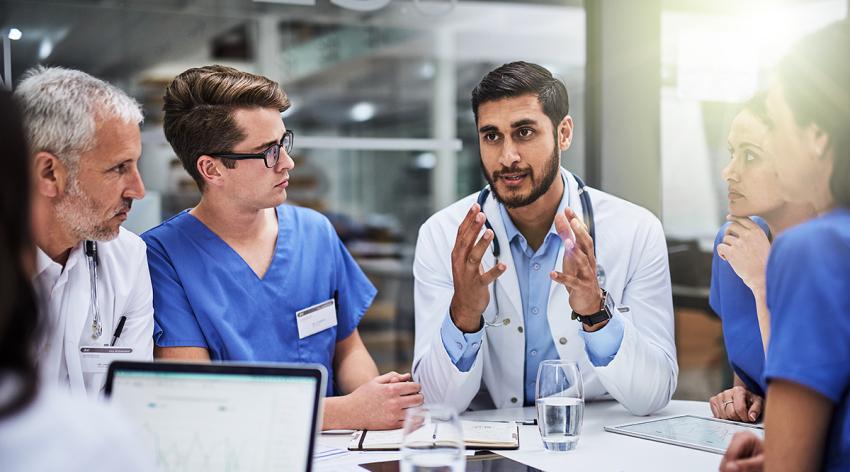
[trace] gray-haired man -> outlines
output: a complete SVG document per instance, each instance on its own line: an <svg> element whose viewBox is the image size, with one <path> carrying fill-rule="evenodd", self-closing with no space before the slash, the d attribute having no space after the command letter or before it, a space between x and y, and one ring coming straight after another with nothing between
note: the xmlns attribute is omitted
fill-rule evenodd
<svg viewBox="0 0 850 472"><path fill-rule="evenodd" d="M151 359L153 320L152 295L145 245L139 237L119 227L127 217L133 200L143 198L145 191L137 166L141 151L140 126L142 116L139 105L116 87L81 72L59 68L36 68L27 73L14 94L22 110L32 159L34 180L33 227L37 248L37 265L33 282L45 305L50 323L48 341L38 356L46 381L68 385L72 391L97 395L103 386L106 368L111 361L119 359Z"/></svg>

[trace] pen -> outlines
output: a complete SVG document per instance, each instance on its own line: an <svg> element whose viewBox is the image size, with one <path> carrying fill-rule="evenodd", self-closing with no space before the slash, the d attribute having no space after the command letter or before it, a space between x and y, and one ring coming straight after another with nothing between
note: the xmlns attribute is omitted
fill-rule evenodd
<svg viewBox="0 0 850 472"><path fill-rule="evenodd" d="M114 346L115 345L123 330L123 328L127 318L124 314L120 318L113 336L110 346Z"/></svg>

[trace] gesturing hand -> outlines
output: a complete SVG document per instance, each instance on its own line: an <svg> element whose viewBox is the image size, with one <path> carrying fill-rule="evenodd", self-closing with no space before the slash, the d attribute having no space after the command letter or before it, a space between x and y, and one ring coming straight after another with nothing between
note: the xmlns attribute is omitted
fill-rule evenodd
<svg viewBox="0 0 850 472"><path fill-rule="evenodd" d="M555 281L565 286L569 294L569 302L572 310L581 315L591 315L601 310L602 294L598 281L596 271L596 260L594 252L594 243L587 231L585 226L570 208L566 208L563 213L556 214L555 219L556 230L564 241L563 272L553 271L549 276ZM601 328L605 324L601 324L597 326Z"/></svg>
<svg viewBox="0 0 850 472"><path fill-rule="evenodd" d="M487 229L479 240L478 236L487 217L480 211L480 206L476 202L470 209L458 229L455 244L451 254L454 291L450 307L450 312L453 322L463 332L474 332L480 329L482 314L489 302L488 286L505 271L506 265L500 262L496 266L485 272L481 264L482 259L494 236L493 231Z"/></svg>
<svg viewBox="0 0 850 472"><path fill-rule="evenodd" d="M726 218L732 223L727 228L722 241L717 247L717 253L723 259L729 262L735 272L750 289L754 291L763 290L765 286L765 279L766 265L770 249L770 243L766 235L760 226L748 218L736 217L731 215Z"/></svg>

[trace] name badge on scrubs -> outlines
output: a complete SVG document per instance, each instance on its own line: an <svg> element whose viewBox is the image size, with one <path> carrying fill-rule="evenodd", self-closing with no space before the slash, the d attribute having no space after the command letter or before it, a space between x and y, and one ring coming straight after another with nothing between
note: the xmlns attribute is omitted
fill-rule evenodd
<svg viewBox="0 0 850 472"><path fill-rule="evenodd" d="M335 301L332 298L326 301L297 312L296 314L299 339L303 339L314 334L337 325Z"/></svg>
<svg viewBox="0 0 850 472"><path fill-rule="evenodd" d="M133 360L133 349L128 347L90 346L82 346L80 349L80 355L83 373L106 373L111 362L121 360Z"/></svg>

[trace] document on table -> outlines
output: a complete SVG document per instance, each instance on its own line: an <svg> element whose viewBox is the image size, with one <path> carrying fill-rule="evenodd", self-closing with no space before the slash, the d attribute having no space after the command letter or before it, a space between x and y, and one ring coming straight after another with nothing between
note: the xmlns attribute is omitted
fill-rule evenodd
<svg viewBox="0 0 850 472"><path fill-rule="evenodd" d="M519 434L516 422L503 422L471 421L461 420L465 445L469 449L508 450L519 448ZM383 431L373 431L365 430L355 433L348 448L353 451L390 451L399 449L403 439L403 429ZM439 445L439 439L434 443Z"/></svg>

